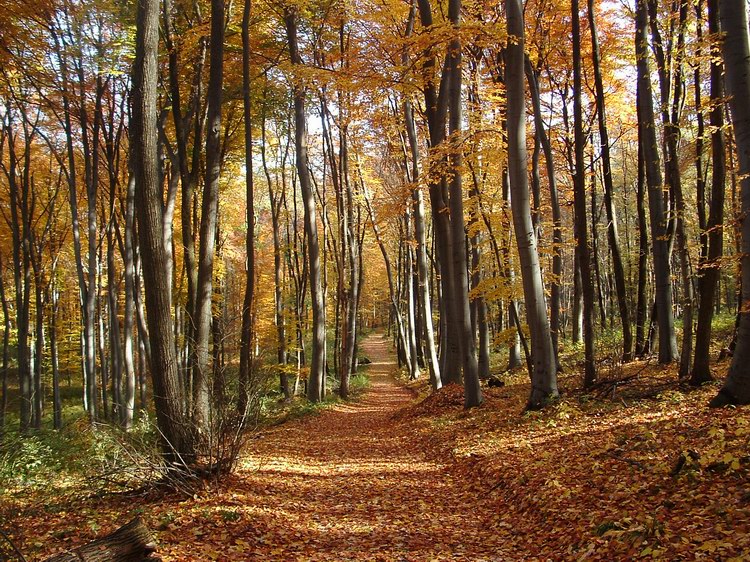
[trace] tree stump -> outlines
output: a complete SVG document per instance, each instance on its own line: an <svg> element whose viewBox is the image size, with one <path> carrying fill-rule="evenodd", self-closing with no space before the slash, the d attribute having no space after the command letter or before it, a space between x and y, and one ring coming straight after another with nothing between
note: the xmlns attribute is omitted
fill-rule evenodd
<svg viewBox="0 0 750 562"><path fill-rule="evenodd" d="M140 517L136 517L131 521L110 534L95 540L73 550L57 554L45 560L44 562L139 562L146 561L155 562L161 559L153 555L155 551L155 545L152 535Z"/></svg>

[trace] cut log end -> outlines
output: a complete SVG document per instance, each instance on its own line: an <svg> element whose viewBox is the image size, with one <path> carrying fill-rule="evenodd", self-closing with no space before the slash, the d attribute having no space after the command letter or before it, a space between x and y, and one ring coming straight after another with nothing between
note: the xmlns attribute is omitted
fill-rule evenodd
<svg viewBox="0 0 750 562"><path fill-rule="evenodd" d="M146 561L155 562L161 560L155 554L156 547L153 537L143 521L139 516L110 534L95 540L73 550L57 554L45 560L44 562L142 562Z"/></svg>

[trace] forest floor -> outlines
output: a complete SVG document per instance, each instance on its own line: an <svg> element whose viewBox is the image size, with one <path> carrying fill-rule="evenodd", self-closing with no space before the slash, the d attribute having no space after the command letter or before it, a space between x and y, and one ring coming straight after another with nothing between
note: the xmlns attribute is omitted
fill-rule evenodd
<svg viewBox="0 0 750 562"><path fill-rule="evenodd" d="M237 472L191 497L86 495L32 502L19 497L0 509L0 527L6 529L27 555L39 555L73 547L126 522L135 513L141 514L153 530L164 561L245 560L271 561L342 560L420 561L611 560L750 560L750 413L747 408L710 410L705 405L718 388L715 384L691 392L677 386L675 368L662 369L645 361L611 369L621 384L608 384L605 366L600 369L604 381L592 392L571 391L543 412L522 413L529 383L524 372L505 376L505 387L484 389L486 401L480 408L463 411L461 388L452 386L430 395L424 380L406 384L393 379L398 370L388 340L373 334L363 342L363 352L374 362L368 367L371 389L354 401L337 403L319 413L262 430L250 441ZM562 389L580 387L576 374L561 377Z"/></svg>

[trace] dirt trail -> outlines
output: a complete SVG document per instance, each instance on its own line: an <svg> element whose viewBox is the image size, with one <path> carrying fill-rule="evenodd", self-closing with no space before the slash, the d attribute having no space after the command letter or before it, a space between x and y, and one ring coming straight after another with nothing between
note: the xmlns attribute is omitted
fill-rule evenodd
<svg viewBox="0 0 750 562"><path fill-rule="evenodd" d="M252 453L245 461L234 490L250 522L246 539L254 560L518 560L523 558L504 551L503 536L508 534L491 523L499 517L496 506L484 505L481 491L472 490L462 479L452 477L445 464L431 460L414 437L407 420L400 420L393 414L413 400L409 391L397 385L391 377L396 365L388 340L374 334L363 341L363 351L373 362L368 368L371 389L357 401L339 405L316 416L285 424L266 433L250 447Z"/></svg>

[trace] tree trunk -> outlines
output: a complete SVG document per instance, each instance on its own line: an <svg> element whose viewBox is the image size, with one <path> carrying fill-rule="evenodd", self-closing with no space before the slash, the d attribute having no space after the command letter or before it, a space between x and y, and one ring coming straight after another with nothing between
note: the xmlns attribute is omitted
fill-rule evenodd
<svg viewBox="0 0 750 562"><path fill-rule="evenodd" d="M457 278L454 272L454 247L453 232L448 204L448 184L446 174L437 169L430 170L428 183L434 230L434 236L440 270L441 294L440 303L441 329L440 370L443 384L461 382L461 369L464 363L461 346L463 342L461 331L462 323L459 319L458 305L460 297L457 293L460 289L455 282ZM445 140L445 126L448 109L448 96L444 93L448 89L451 72L444 69L438 85L436 81L436 68L437 61L432 47L428 47L424 53L422 67L424 98L429 131L430 147L435 151ZM417 0L421 24L425 28L430 28L433 24L432 12L429 0ZM441 165L448 165L444 157L436 157L436 169Z"/></svg>
<svg viewBox="0 0 750 562"><path fill-rule="evenodd" d="M558 353L559 349L560 325L562 266L562 220L557 188L555 167L551 143L546 132L541 110L541 103L538 85L537 77L527 56L526 58L526 73L534 114L535 132L541 143L545 158L548 186L550 194L550 203L552 212L553 232L552 277L550 284L550 328L555 356L559 368Z"/></svg>
<svg viewBox="0 0 750 562"><path fill-rule="evenodd" d="M312 355L307 392L308 399L313 402L320 402L324 397L326 354L326 335L324 299L321 283L321 271L315 202L308 165L307 146L307 119L305 109L305 87L295 79L294 90L294 109L296 164L304 208L304 223L307 240L308 261L313 319ZM284 16L291 60L293 67L298 68L303 64L299 51L297 33L297 23L298 13L297 8L285 7Z"/></svg>
<svg viewBox="0 0 750 562"><path fill-rule="evenodd" d="M739 221L741 230L741 278L742 290L737 341L728 375L721 390L709 406L720 407L729 404L750 404L750 309L747 305L750 300L750 221L748 217L750 210L750 106L747 102L750 97L750 43L748 39L748 20L745 0L725 0L721 3L720 22L724 37L722 48L725 70L726 83L739 167L741 205Z"/></svg>
<svg viewBox="0 0 750 562"><path fill-rule="evenodd" d="M136 383L136 369L134 355L134 320L138 288L136 284L135 267L135 182L136 182L131 159L131 169L127 186L125 207L124 258L125 295L123 329L124 333L124 352L125 386L124 407L122 421L124 428L129 429L132 425L135 407Z"/></svg>
<svg viewBox="0 0 750 562"><path fill-rule="evenodd" d="M586 213L586 180L584 156L585 140L583 129L583 117L581 97L582 93L582 86L580 26L580 17L578 0L572 0L573 50L573 62L574 84L573 92L574 116L574 145L575 161L574 194L575 225L574 233L582 283L583 309L583 332L585 352L584 371L584 387L588 388L593 385L596 379L594 348L594 294Z"/></svg>
<svg viewBox="0 0 750 562"><path fill-rule="evenodd" d="M216 232L218 217L219 180L221 168L221 116L223 73L224 33L225 26L224 15L224 0L211 0L211 11L210 69L209 73L205 177L201 211L197 295L195 314L195 355L193 375L193 421L199 431L205 431L210 421L211 409L210 393L211 389L209 369L212 307L214 258L216 247Z"/></svg>
<svg viewBox="0 0 750 562"><path fill-rule="evenodd" d="M412 190L412 204L416 238L418 281L418 302L422 318L426 351L429 359L430 379L433 390L438 390L442 385L434 332L428 274L424 203L421 189L417 184L419 151L413 112L411 104L407 99L404 103L404 115L411 156L411 163L412 169L411 178L415 186Z"/></svg>
<svg viewBox="0 0 750 562"><path fill-rule="evenodd" d="M642 133L640 131L641 125L639 125L637 188L636 198L639 240L636 316L635 324L636 326L635 357L642 357L648 348L647 327L647 310L648 304L646 295L648 272L648 241L647 222L645 208L646 183L645 174L645 160L643 153Z"/></svg>
<svg viewBox="0 0 750 562"><path fill-rule="evenodd" d="M532 387L527 407L539 408L558 396L557 386L556 365L549 327L536 239L531 219L527 173L524 89L524 27L521 0L507 0L506 7L508 36L514 39L507 44L507 57L506 78L508 105L507 111L509 171L512 196L512 212L521 268L527 316L531 337L531 349L533 364Z"/></svg>
<svg viewBox="0 0 750 562"><path fill-rule="evenodd" d="M636 28L635 41L638 77L639 120L643 146L650 215L655 285L655 295L659 328L659 363L668 364L675 360L677 352L672 303L671 270L669 260L669 246L663 187L654 120L652 91L647 47L648 45L646 0L638 0L636 7Z"/></svg>
<svg viewBox="0 0 750 562"><path fill-rule="evenodd" d="M689 384L697 386L713 379L709 365L712 323L721 269L721 258L723 251L723 216L726 174L725 167L725 151L723 109L721 101L724 97L723 86L722 66L719 59L720 47L713 40L711 45L710 90L710 105L709 122L711 130L712 168L711 201L708 220L705 226L707 233L707 251L700 267L701 274L699 278L699 305L693 367ZM708 13L709 33L712 38L718 37L721 31L719 23L720 2L716 0L708 0ZM700 2L696 9L700 10ZM704 204L700 202L701 210Z"/></svg>
<svg viewBox="0 0 750 562"><path fill-rule="evenodd" d="M246 190L246 221L247 225L246 244L246 269L245 292L242 315L239 382L240 382L238 407L241 414L245 413L248 403L249 385L252 373L252 350L254 325L255 247L255 223L254 200L253 154L251 99L251 61L250 24L252 0L245 0L242 23L243 103L244 128L245 134Z"/></svg>
<svg viewBox="0 0 750 562"><path fill-rule="evenodd" d="M469 408L480 405L483 400L480 386L475 338L471 328L470 311L467 249L463 203L462 170L463 161L462 150L459 141L461 135L462 107L461 91L462 83L462 47L459 35L460 23L461 0L449 0L448 11L449 19L453 26L455 35L450 42L446 56L449 61L447 70L450 74L448 85L449 107L449 132L451 140L458 145L451 151L449 158L451 177L449 187L450 197L449 201L453 247L453 269L458 331L462 356L464 391L464 407Z"/></svg>
<svg viewBox="0 0 750 562"><path fill-rule="evenodd" d="M143 268L151 354L151 366L157 421L162 438L165 457L189 463L194 453L193 437L182 412L182 389L179 383L176 352L171 317L171 304L168 298L171 280L165 276L167 258L163 242L161 189L159 185L156 120L157 116L158 40L159 0L143 0L137 4L136 31L136 57L134 65L131 132L133 136L135 177L140 241L140 247L143 257Z"/></svg>
<svg viewBox="0 0 750 562"><path fill-rule="evenodd" d="M141 518L137 517L127 524L121 527L114 532L73 550L61 553L48 558L43 562L142 562L150 560L159 560L159 558L150 556L155 550L155 545L153 537Z"/></svg>
<svg viewBox="0 0 750 562"><path fill-rule="evenodd" d="M11 320L9 312L8 302L6 298L4 281L2 253L0 253L0 304L2 308L4 322L3 323L3 335L2 364L0 368L2 368L2 395L0 398L0 435L4 434L5 422L7 413L8 397L9 338L11 329Z"/></svg>
<svg viewBox="0 0 750 562"><path fill-rule="evenodd" d="M613 198L614 190L612 175L610 151L610 143L607 125L605 95L601 67L601 62L594 4L594 0L588 0L588 16L591 34L592 46L592 59L594 67L594 72L598 122L601 150L604 192L604 203L607 219L607 236L611 255L620 322L622 327L623 347L622 362L629 362L632 358L633 344L625 281L625 275L618 234L616 217Z"/></svg>

